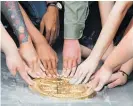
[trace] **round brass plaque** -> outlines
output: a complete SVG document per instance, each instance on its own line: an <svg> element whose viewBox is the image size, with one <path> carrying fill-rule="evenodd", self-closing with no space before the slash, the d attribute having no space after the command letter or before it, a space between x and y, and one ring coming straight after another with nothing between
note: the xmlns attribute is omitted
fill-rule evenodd
<svg viewBox="0 0 133 106"><path fill-rule="evenodd" d="M73 85L69 83L69 79L67 78L47 78L45 79L34 79L35 83L33 86L29 86L31 89L37 92L38 92L43 95L48 96L59 98L65 98L70 99L68 98L75 99L80 99L91 98L95 96L96 94L93 89L89 88L83 84L75 85Z"/></svg>

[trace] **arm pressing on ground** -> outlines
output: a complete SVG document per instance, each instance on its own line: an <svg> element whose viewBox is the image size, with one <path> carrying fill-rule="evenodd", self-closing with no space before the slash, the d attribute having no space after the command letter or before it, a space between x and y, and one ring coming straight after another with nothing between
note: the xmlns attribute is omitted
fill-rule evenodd
<svg viewBox="0 0 133 106"><path fill-rule="evenodd" d="M9 22L15 32L15 34L17 37L19 41L20 45L19 52L21 56L28 66L35 74L34 78L35 77L43 77L46 75L42 72L43 68L40 69L40 67L42 67L41 63L37 55L31 40L26 27L20 10L19 5L17 1L3 1L1 2L2 4L2 11L5 16Z"/></svg>
<svg viewBox="0 0 133 106"><path fill-rule="evenodd" d="M108 18L108 19L105 24L96 43L96 44L91 53L89 57L88 56L88 61L91 57L94 61L95 60L99 61L106 50L112 41L119 27L119 26L121 23L128 9L132 4L132 1L128 1L124 2L125 1L119 2L118 0L114 6Z"/></svg>
<svg viewBox="0 0 133 106"><path fill-rule="evenodd" d="M108 83L112 78L111 79L112 74L114 71L115 67L119 66L120 65L122 65L122 68L121 66L121 70L128 74L130 74L132 70L133 66L133 38L133 23L131 27L131 28L124 37L118 45L109 56L106 60L102 67L101 68L96 74L94 79L90 82L89 86L93 86L93 89L94 87L96 91L100 91L106 83ZM114 83L117 84L122 83L118 80ZM114 86L116 86L111 84L112 85L109 85L110 88ZM124 84L123 82L122 84ZM125 63L126 62L128 63ZM125 64L123 65L122 64Z"/></svg>
<svg viewBox="0 0 133 106"><path fill-rule="evenodd" d="M114 6L109 15L108 19L103 27L103 28L97 41L90 55L82 64L78 66L77 70L74 76L70 82L71 83L79 84L80 83L83 81L83 83L85 83L89 80L91 76L95 71L103 55L111 43L119 27L119 26L123 19L128 9L132 4L132 1L127 1L123 2L125 1L118 2L120 1L116 2Z"/></svg>
<svg viewBox="0 0 133 106"><path fill-rule="evenodd" d="M23 79L29 84L32 85L33 83L33 82L29 76L28 75L28 70L29 70L27 66L22 63L24 63L21 58L19 54L18 50L14 42L8 33L5 29L3 25L2 26L2 22L0 25L1 31L1 37L2 39L1 44L1 48L3 51L5 53L7 66L12 75L16 75L17 70L18 71Z"/></svg>

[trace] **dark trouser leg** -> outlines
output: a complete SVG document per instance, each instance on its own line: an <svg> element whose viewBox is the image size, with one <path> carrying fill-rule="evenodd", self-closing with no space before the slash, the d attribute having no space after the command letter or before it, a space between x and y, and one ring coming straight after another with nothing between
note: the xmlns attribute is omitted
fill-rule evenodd
<svg viewBox="0 0 133 106"><path fill-rule="evenodd" d="M46 2L44 1L21 1L20 3L26 12L33 23L37 28L39 28L42 17L43 17L47 10Z"/></svg>

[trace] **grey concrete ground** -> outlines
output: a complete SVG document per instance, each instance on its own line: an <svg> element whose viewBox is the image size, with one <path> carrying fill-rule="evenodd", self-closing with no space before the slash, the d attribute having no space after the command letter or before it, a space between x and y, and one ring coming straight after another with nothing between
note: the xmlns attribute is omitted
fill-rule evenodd
<svg viewBox="0 0 133 106"><path fill-rule="evenodd" d="M125 86L119 87L112 89L108 89L105 87L102 92L98 93L97 96L91 99L81 100L59 100L54 98L44 97L41 96L31 91L28 87L20 77L21 76L17 75L16 78L11 75L6 66L5 57L3 53L2 52L1 59L1 88L2 106L41 106L133 106L133 80L129 81ZM58 69L61 70L62 63L61 54L60 52L58 53L59 57L59 65Z"/></svg>

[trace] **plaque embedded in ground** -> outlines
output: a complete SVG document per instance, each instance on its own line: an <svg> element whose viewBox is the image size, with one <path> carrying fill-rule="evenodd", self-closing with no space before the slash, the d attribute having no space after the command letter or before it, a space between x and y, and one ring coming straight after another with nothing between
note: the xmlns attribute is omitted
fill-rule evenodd
<svg viewBox="0 0 133 106"><path fill-rule="evenodd" d="M49 78L43 79L39 78L41 79L34 79L35 83L33 86L29 86L32 90L41 94L41 95L53 97L59 98L72 99L82 99L91 98L95 96L96 94L96 93L93 89L89 88L83 84L75 85L73 85L69 83L69 79L67 78Z"/></svg>

